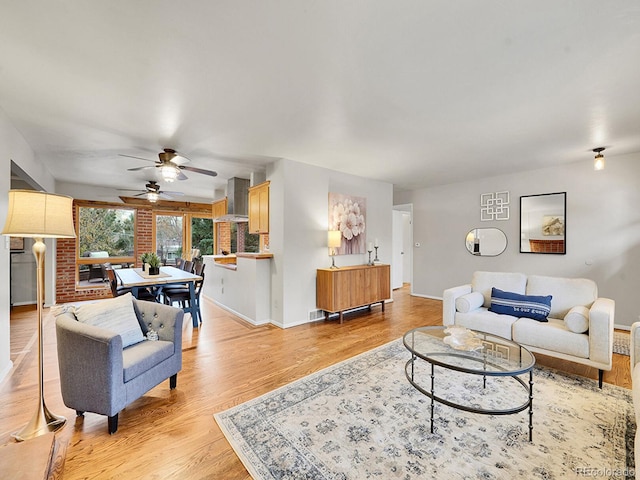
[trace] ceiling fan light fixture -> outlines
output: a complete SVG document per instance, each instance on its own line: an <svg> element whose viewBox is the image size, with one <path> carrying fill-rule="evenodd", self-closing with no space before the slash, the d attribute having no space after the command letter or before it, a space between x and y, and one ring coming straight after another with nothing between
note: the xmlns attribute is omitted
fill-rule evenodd
<svg viewBox="0 0 640 480"><path fill-rule="evenodd" d="M175 181L179 174L179 170L177 167L170 165L163 165L160 169L162 177L165 182L171 182Z"/></svg>
<svg viewBox="0 0 640 480"><path fill-rule="evenodd" d="M146 197L149 202L154 203L159 199L159 194L156 192L147 192Z"/></svg>
<svg viewBox="0 0 640 480"><path fill-rule="evenodd" d="M603 170L605 167L605 160L604 156L601 152L605 150L605 148L604 147L594 148L593 151L596 154L594 158L594 170L597 171Z"/></svg>

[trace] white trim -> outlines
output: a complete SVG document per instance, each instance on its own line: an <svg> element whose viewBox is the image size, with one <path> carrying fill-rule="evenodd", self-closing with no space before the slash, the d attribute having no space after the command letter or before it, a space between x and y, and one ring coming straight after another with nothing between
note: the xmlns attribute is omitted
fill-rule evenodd
<svg viewBox="0 0 640 480"><path fill-rule="evenodd" d="M266 325L270 323L276 325L272 320L268 319L261 321L256 321L232 309L216 300L211 299L208 297L211 300L218 306L223 309L244 320L250 323L255 326L259 326Z"/></svg>
<svg viewBox="0 0 640 480"><path fill-rule="evenodd" d="M443 297L434 296L421 294L416 293L412 292L411 295L414 296L422 298L432 299L434 300L438 300L442 301L443 299Z"/></svg>

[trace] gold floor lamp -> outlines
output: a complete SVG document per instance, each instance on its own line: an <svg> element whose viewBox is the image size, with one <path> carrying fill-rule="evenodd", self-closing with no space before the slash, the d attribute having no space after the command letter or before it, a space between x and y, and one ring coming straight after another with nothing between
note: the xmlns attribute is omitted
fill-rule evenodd
<svg viewBox="0 0 640 480"><path fill-rule="evenodd" d="M23 441L50 432L56 431L64 426L66 419L49 411L44 402L43 381L43 331L42 312L44 297L44 264L46 247L42 238L76 238L73 221L73 199L70 197L29 190L9 190L9 197L7 218L2 234L15 237L30 237L34 239L32 250L36 261L37 269L37 310L38 332L39 382L39 401L37 411L28 424L19 432L13 435L17 441Z"/></svg>

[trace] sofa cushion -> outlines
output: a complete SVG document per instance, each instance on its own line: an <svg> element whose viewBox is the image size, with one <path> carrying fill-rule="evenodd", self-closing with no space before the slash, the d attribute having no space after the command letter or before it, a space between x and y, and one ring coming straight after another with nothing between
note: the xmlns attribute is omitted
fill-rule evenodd
<svg viewBox="0 0 640 480"><path fill-rule="evenodd" d="M586 334L579 334L571 332L567 329L563 320L549 318L547 323L541 323L535 320L528 318L520 318L513 325L512 331L514 341L525 346L530 346L581 358L589 358L589 336Z"/></svg>
<svg viewBox="0 0 640 480"><path fill-rule="evenodd" d="M565 323L567 327L571 332L578 333L584 333L588 331L589 325L589 308L582 306L576 306L570 309L570 310L564 318Z"/></svg>
<svg viewBox="0 0 640 480"><path fill-rule="evenodd" d="M121 296L92 303L83 304L75 308L75 314L78 321L87 324L100 327L118 334L122 337L123 348L141 342L144 338L143 333L133 307L133 297L130 292Z"/></svg>
<svg viewBox="0 0 640 480"><path fill-rule="evenodd" d="M567 278L530 275L526 287L526 294L531 295L552 295L553 299L551 305L551 317L560 319L564 318L572 307L577 306L586 306L588 309L598 297L598 292L596 283L590 279L578 278Z"/></svg>
<svg viewBox="0 0 640 480"><path fill-rule="evenodd" d="M527 317L542 322L546 322L550 311L551 299L551 295L543 296L522 295L517 293L503 291L497 288L492 288L490 311L500 314L511 315L518 317Z"/></svg>
<svg viewBox="0 0 640 480"><path fill-rule="evenodd" d="M478 308L482 306L484 302L484 296L479 292L472 292L461 296L457 298L455 304L457 312L467 313Z"/></svg>
<svg viewBox="0 0 640 480"><path fill-rule="evenodd" d="M174 346L172 342L166 341L154 341L146 340L124 349L123 352L123 379L125 383L133 379L157 365L174 354Z"/></svg>
<svg viewBox="0 0 640 480"><path fill-rule="evenodd" d="M484 306L467 313L458 312L455 317L455 324L464 327L477 331L488 333L508 339L511 339L513 323L517 321L517 317L497 314L489 311Z"/></svg>
<svg viewBox="0 0 640 480"><path fill-rule="evenodd" d="M527 276L521 273L475 271L473 275L471 284L473 292L479 292L483 294L484 298L483 306L489 308L491 304L491 289L495 287L504 291L508 291L523 294L525 294L527 282Z"/></svg>

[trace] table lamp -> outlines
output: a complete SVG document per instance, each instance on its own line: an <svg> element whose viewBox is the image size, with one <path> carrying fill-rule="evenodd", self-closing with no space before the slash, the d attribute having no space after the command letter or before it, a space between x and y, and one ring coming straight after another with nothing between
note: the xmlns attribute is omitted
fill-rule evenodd
<svg viewBox="0 0 640 480"><path fill-rule="evenodd" d="M37 310L38 332L39 384L39 397L37 411L28 424L19 432L12 435L18 442L36 437L47 433L56 431L64 426L66 422L66 418L51 413L45 405L43 387L43 331L42 312L44 297L44 264L46 247L42 238L76 238L73 221L73 199L70 197L29 190L9 190L8 212L6 222L1 234L14 237L30 237L34 239L32 250L36 261L37 275Z"/></svg>
<svg viewBox="0 0 640 480"><path fill-rule="evenodd" d="M336 253L336 248L340 248L342 235L341 231L332 230L328 232L328 246L330 250L330 255L332 259L332 264L330 268L336 268L334 260Z"/></svg>

